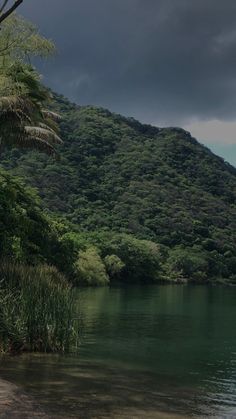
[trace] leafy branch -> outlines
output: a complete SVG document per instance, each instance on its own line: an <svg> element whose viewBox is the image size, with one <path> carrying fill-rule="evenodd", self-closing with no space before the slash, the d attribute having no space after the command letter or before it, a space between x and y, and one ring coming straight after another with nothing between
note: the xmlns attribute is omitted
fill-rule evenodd
<svg viewBox="0 0 236 419"><path fill-rule="evenodd" d="M4 12L5 9L9 1L10 0L4 0L4 1L0 10L0 24L8 18L23 2L23 0L16 0L14 3L9 9Z"/></svg>

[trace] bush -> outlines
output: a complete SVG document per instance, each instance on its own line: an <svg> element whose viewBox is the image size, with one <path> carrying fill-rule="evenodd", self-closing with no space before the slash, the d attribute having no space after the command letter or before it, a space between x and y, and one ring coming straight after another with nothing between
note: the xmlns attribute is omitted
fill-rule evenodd
<svg viewBox="0 0 236 419"><path fill-rule="evenodd" d="M208 262L205 255L203 251L197 247L189 248L184 248L181 246L179 246L170 251L170 255L167 261L166 268L169 275L170 279L177 279L200 280L207 280Z"/></svg>
<svg viewBox="0 0 236 419"><path fill-rule="evenodd" d="M93 257L99 266L103 266L103 259L111 280L118 279L127 282L154 282L159 279L160 271L160 260L161 258L159 245L151 241L138 239L131 235L117 233L104 231L97 231L93 233L67 234L63 237L63 240L73 240L75 248L82 258L87 260L89 255L90 261ZM119 278L111 272L115 269L120 270ZM83 272L79 272L77 262L76 266L77 276L83 277ZM85 282L91 285L98 281L90 281L86 280ZM78 264L88 265L87 261L81 262ZM91 248L99 249L91 252ZM94 271L93 265L89 270ZM107 279L101 282L108 283ZM104 272L102 269L103 275L104 277ZM88 270L86 265L86 271Z"/></svg>
<svg viewBox="0 0 236 419"><path fill-rule="evenodd" d="M120 279L123 268L124 270L125 265L121 259L116 255L112 254L113 255L107 255L104 260L105 266L110 279Z"/></svg>
<svg viewBox="0 0 236 419"><path fill-rule="evenodd" d="M111 252L120 258L125 265L122 271L122 279L128 282L154 282L159 279L160 269L160 251L159 247L156 243L146 240L140 240L130 235L122 234L118 234L113 236L107 248L107 252Z"/></svg>
<svg viewBox="0 0 236 419"><path fill-rule="evenodd" d="M11 258L23 263L29 263L41 261L45 261L47 257L47 253L51 238L51 229L47 218L40 210L38 203L38 199L34 192L23 186L19 180L10 176L0 168L0 258Z"/></svg>
<svg viewBox="0 0 236 419"><path fill-rule="evenodd" d="M105 285L109 283L109 279L106 272L105 266L99 254L97 249L95 247L91 247L84 251L80 251L78 260L75 265L77 284L95 285L100 286Z"/></svg>

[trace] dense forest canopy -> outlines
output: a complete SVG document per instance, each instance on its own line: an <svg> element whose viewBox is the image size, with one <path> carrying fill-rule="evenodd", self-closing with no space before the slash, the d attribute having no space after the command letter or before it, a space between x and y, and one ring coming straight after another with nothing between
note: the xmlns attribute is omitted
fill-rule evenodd
<svg viewBox="0 0 236 419"><path fill-rule="evenodd" d="M42 200L43 208L67 220L75 231L82 233L98 231L112 232L116 234L130 234L140 240L150 240L162 246L162 255L168 254L168 272L175 271L189 278L194 276L194 271L201 272L200 278L215 277L233 277L236 273L236 169L195 140L189 133L179 128L160 128L144 125L131 118L126 118L103 109L92 107L82 107L72 104L62 97L55 94L52 109L64 116L60 124L64 143L60 147L61 160L48 159L44 154L26 153L14 149L2 155L1 164L15 175L24 178L28 184L38 189ZM92 238L89 244L94 245Z"/></svg>

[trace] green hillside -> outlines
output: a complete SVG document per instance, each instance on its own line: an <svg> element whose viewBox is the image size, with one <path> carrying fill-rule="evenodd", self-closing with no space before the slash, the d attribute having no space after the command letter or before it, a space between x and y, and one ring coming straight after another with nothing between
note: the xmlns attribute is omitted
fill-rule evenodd
<svg viewBox="0 0 236 419"><path fill-rule="evenodd" d="M162 129L142 124L131 118L125 118L103 109L92 107L80 107L70 103L61 96L56 96L55 109L63 115L61 126L64 143L60 150L61 159L56 161L46 156L32 152L23 154L18 150L13 150L4 154L1 164L18 176L22 176L31 185L38 188L45 208L52 212L65 217L82 231L106 230L132 234L141 239L147 239L161 244L172 252L169 258L172 263L184 255L184 251L205 263L205 270L209 276L235 277L236 273L236 169L229 165L191 137L190 133L178 128L168 128Z"/></svg>

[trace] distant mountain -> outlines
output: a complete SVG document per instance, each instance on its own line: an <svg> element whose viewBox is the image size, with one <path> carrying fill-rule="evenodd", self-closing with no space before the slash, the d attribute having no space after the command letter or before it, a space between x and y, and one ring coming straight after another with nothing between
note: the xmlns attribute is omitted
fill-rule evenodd
<svg viewBox="0 0 236 419"><path fill-rule="evenodd" d="M57 161L35 152L28 152L24 154L18 150L6 152L1 162L2 166L23 177L30 185L38 188L45 209L64 216L83 230L113 230L118 232L131 233L139 238L150 239L171 248L181 245L185 247L197 246L215 255L216 263L220 263L220 258L230 258L231 271L236 273L236 169L195 140L189 133L179 128L158 128L140 123L132 118L126 118L103 109L94 107L82 107L72 104L60 96L55 96L55 109L63 115L61 126L64 143L60 150L61 159Z"/></svg>

